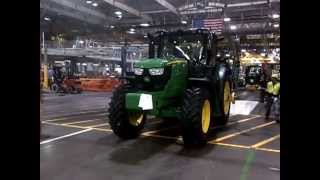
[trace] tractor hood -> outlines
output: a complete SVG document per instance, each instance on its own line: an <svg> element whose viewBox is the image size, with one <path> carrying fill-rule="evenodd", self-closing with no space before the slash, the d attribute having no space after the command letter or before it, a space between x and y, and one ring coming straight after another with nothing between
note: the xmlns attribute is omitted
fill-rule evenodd
<svg viewBox="0 0 320 180"><path fill-rule="evenodd" d="M134 67L139 68L161 68L165 66L168 62L168 60L157 58L152 58L148 59L143 59L140 61L135 63L134 66Z"/></svg>

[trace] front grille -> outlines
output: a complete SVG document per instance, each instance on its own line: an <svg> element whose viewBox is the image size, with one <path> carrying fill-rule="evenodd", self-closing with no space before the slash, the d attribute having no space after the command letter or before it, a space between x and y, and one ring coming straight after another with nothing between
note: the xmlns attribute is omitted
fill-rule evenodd
<svg viewBox="0 0 320 180"><path fill-rule="evenodd" d="M164 89L165 87L165 86L170 78L171 74L171 66L168 66L164 68L164 72L163 75L153 76L149 74L149 70L148 69L144 69L143 74L139 76L140 75L135 75L135 81L134 85L136 89L146 91L160 91ZM147 82L143 79L147 77L151 80L148 82Z"/></svg>

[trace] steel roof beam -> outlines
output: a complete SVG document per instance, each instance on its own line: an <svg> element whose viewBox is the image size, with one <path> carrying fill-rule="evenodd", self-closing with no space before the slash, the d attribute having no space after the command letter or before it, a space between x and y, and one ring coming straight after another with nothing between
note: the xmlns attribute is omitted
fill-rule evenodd
<svg viewBox="0 0 320 180"><path fill-rule="evenodd" d="M171 11L169 12L172 12L177 15L179 15L179 12L178 12L176 7L175 7L171 4L165 0L155 0L155 1L164 7L165 7L169 10Z"/></svg>
<svg viewBox="0 0 320 180"><path fill-rule="evenodd" d="M152 21L152 19L149 15L143 14L139 11L123 3L119 2L115 0L102 0L105 2L120 9L125 11L129 13L142 18L148 21Z"/></svg>
<svg viewBox="0 0 320 180"><path fill-rule="evenodd" d="M106 15L95 10L88 8L77 3L71 2L73 1L63 0L42 0L39 2L52 2L69 8L74 9L75 9L84 13L88 14L102 18L106 19L107 18Z"/></svg>
<svg viewBox="0 0 320 180"><path fill-rule="evenodd" d="M54 12L58 14L59 14L76 19L92 24L100 24L104 23L107 19L108 18L103 18L95 16L91 14L85 13L74 9L68 8L69 9L64 8L56 7L58 6L49 5L48 3L44 3L40 1L40 8L43 9L44 9L50 12Z"/></svg>

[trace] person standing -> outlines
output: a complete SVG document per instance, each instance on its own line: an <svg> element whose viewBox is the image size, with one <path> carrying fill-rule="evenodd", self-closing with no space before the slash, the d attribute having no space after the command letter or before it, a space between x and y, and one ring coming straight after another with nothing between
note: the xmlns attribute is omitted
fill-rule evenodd
<svg viewBox="0 0 320 180"><path fill-rule="evenodd" d="M268 121L270 113L272 105L273 105L274 99L274 98L278 98L280 94L280 83L278 77L276 75L272 75L271 79L272 80L267 83L266 96L266 112L265 117Z"/></svg>

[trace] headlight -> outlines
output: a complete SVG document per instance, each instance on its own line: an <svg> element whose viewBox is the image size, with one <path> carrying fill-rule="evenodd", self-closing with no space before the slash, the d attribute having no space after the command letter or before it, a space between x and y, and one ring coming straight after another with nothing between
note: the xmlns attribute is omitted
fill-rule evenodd
<svg viewBox="0 0 320 180"><path fill-rule="evenodd" d="M143 73L143 69L141 68L134 68L134 74L137 75L142 75Z"/></svg>
<svg viewBox="0 0 320 180"><path fill-rule="evenodd" d="M153 68L149 69L150 76L151 75L162 75L164 71L164 68Z"/></svg>

